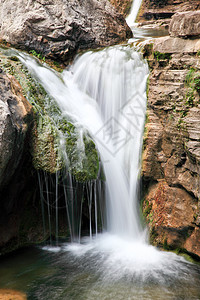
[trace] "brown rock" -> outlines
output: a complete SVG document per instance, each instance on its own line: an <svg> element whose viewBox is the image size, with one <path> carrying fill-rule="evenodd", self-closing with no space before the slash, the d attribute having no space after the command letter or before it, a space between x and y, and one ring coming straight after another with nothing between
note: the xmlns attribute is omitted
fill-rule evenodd
<svg viewBox="0 0 200 300"><path fill-rule="evenodd" d="M120 13L125 17L129 14L132 4L133 1L131 0L110 0L110 3L116 8L119 13Z"/></svg>
<svg viewBox="0 0 200 300"><path fill-rule="evenodd" d="M107 46L121 42L132 36L132 32L121 15L116 10L107 0L85 0L81 1L77 0L60 0L52 1L34 0L28 1L22 0L18 1L14 0L1 0L0 13L4 18L0 20L0 38L5 40L18 48L36 51L47 57L64 61L74 54L79 49L83 49L94 48L103 46Z"/></svg>
<svg viewBox="0 0 200 300"><path fill-rule="evenodd" d="M200 47L200 39L188 40L187 38L186 40L181 38L174 38L167 36L166 37L162 37L155 40L154 45L154 51L158 51L162 53L195 53L199 51Z"/></svg>
<svg viewBox="0 0 200 300"><path fill-rule="evenodd" d="M172 18L170 23L169 32L171 36L176 37L196 37L196 38L200 37L200 10L198 11L193 11L176 13Z"/></svg>
<svg viewBox="0 0 200 300"><path fill-rule="evenodd" d="M154 232L157 232L158 234L154 243L161 244L166 243L171 246L175 247L179 247L184 245L188 251L193 252L191 248L187 248L188 245L192 243L190 240L194 240L197 242L196 247L198 247L198 238L195 234L195 229L194 218L198 210L197 205L197 201L184 190L180 188L173 187L169 187L167 183L163 180L153 185L150 189L146 200L148 203L148 207L151 207L150 213L148 217L152 224L149 226L154 228ZM199 235L199 231L197 230L197 231Z"/></svg>
<svg viewBox="0 0 200 300"><path fill-rule="evenodd" d="M139 12L138 20L139 22L147 20L163 20L163 22L174 14L178 12L195 11L199 9L200 9L200 5L199 0L180 0L176 1L172 0L143 0L141 8Z"/></svg>
<svg viewBox="0 0 200 300"><path fill-rule="evenodd" d="M25 294L21 292L13 290L7 289L0 289L0 300L26 300L27 298Z"/></svg>
<svg viewBox="0 0 200 300"><path fill-rule="evenodd" d="M144 51L151 66L151 72L149 77L148 100L148 121L146 125L146 134L144 143L143 164L142 174L146 190L146 194L144 202L144 213L152 233L152 241L156 244L162 245L167 243L167 246L183 248L194 254L199 255L200 243L199 235L200 217L200 125L200 96L198 91L195 87L194 78L200 78L200 57L196 54L198 47L193 47L199 43L199 39L189 40L184 40L180 38L165 37L149 42L153 44L152 51ZM176 44L177 41L182 41Z"/></svg>

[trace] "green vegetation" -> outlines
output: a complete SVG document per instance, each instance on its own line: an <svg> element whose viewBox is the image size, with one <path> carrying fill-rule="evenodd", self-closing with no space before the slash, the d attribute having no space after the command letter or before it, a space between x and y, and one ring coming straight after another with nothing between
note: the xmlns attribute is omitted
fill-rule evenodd
<svg viewBox="0 0 200 300"><path fill-rule="evenodd" d="M34 50L30 50L29 53L41 60L43 60L45 62L46 59L45 58L41 53L38 53Z"/></svg>
<svg viewBox="0 0 200 300"><path fill-rule="evenodd" d="M158 234L155 228L155 226L152 226L150 229L150 242L151 244L155 244L156 243L156 239L158 236Z"/></svg>
<svg viewBox="0 0 200 300"><path fill-rule="evenodd" d="M186 76L185 81L185 85L187 89L186 96L186 100L185 104L189 106L190 107L192 107L199 103L200 87L200 72L196 70L197 69L191 67ZM197 99L198 97L198 101Z"/></svg>
<svg viewBox="0 0 200 300"><path fill-rule="evenodd" d="M154 54L154 59L155 57L157 61L164 60L170 60L171 58L171 54L169 53L162 53L158 51L155 51Z"/></svg>

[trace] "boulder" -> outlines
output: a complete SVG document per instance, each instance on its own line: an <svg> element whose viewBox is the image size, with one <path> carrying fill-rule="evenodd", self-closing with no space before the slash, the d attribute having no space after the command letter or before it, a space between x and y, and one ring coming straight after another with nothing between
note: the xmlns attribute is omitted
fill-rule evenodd
<svg viewBox="0 0 200 300"><path fill-rule="evenodd" d="M172 18L170 23L169 32L171 36L176 37L196 37L196 38L200 37L200 10L196 11L193 11L176 13Z"/></svg>
<svg viewBox="0 0 200 300"><path fill-rule="evenodd" d="M132 33L125 20L107 0L51 0L32 0L28 1L22 0L3 0L0 7L0 15L3 16L0 20L0 38L19 48L29 50L34 50L48 58L64 61L68 59L75 54L78 49L86 49L107 46L121 42L132 36Z"/></svg>

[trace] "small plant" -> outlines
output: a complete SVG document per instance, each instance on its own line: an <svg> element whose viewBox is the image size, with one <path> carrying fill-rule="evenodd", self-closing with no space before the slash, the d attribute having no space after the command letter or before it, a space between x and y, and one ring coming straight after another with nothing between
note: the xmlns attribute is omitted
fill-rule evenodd
<svg viewBox="0 0 200 300"><path fill-rule="evenodd" d="M195 76L194 79L194 88L198 91L196 92L200 93L200 74L199 74Z"/></svg>
<svg viewBox="0 0 200 300"><path fill-rule="evenodd" d="M190 69L187 74L185 80L186 85L189 86L190 86L193 81L194 73L195 73L195 69L194 68L190 68Z"/></svg>
<svg viewBox="0 0 200 300"><path fill-rule="evenodd" d="M155 51L154 54L154 59L155 57L157 61L164 60L170 60L171 58L171 54L169 53L162 53L158 51Z"/></svg>
<svg viewBox="0 0 200 300"><path fill-rule="evenodd" d="M188 105L191 107L193 107L195 104L195 99L197 95L197 93L200 94L200 72L199 72L194 68L191 67L187 74L185 78L185 84L188 89L187 88L186 99L186 105Z"/></svg>
<svg viewBox="0 0 200 300"><path fill-rule="evenodd" d="M187 105L191 107L193 107L194 103L194 94L192 90L191 90L187 92L186 97L187 101L186 99L186 105Z"/></svg>
<svg viewBox="0 0 200 300"><path fill-rule="evenodd" d="M56 67L60 68L60 63L56 61L53 62L53 63Z"/></svg>
<svg viewBox="0 0 200 300"><path fill-rule="evenodd" d="M30 50L29 53L31 53L31 54L39 59L44 61L45 63L46 60L44 56L43 57L41 53L38 53L34 50Z"/></svg>

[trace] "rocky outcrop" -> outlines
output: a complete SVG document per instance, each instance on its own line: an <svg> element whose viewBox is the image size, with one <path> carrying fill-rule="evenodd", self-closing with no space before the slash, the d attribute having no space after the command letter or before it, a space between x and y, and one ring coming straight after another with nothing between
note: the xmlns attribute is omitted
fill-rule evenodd
<svg viewBox="0 0 200 300"><path fill-rule="evenodd" d="M98 47L107 46L121 42L132 36L132 32L127 25L124 19L107 0L70 0L42 1L44 0L29 1L21 0L16 2L16 0L3 0L0 7L0 38L8 42L18 48L29 50L34 50L40 53L44 56L52 59L65 61L76 53L80 49L96 48Z"/></svg>
<svg viewBox="0 0 200 300"><path fill-rule="evenodd" d="M0 48L0 106L1 110L0 119L0 210L0 254L11 251L24 245L41 242L51 236L69 236L69 227L66 221L66 197L72 189L77 192L70 193L70 197L75 197L82 202L84 191L84 182L97 180L99 172L99 157L95 145L89 136L83 135L84 149L82 154L77 146L78 135L73 124L64 119L54 100L50 98L42 87L30 74L17 57L18 51ZM56 204L59 208L59 233L55 227ZM59 136L62 136L62 147L65 139L66 155L61 154ZM88 210L84 209L83 218L88 219ZM55 204L55 199L59 193L59 201ZM49 226L49 218L51 218L51 223ZM54 114L54 121L51 119ZM66 166L66 156L68 160Z"/></svg>
<svg viewBox="0 0 200 300"><path fill-rule="evenodd" d="M200 37L200 10L194 12L192 11L188 12L176 13L172 18L170 25L169 32L171 36L178 37L184 37L182 38L189 37L194 37L196 38Z"/></svg>
<svg viewBox="0 0 200 300"><path fill-rule="evenodd" d="M21 160L25 142L27 132L30 124L32 120L32 108L28 101L24 97L20 85L12 75L6 75L0 68L0 136L0 185L1 189L4 185L6 185L16 170Z"/></svg>
<svg viewBox="0 0 200 300"><path fill-rule="evenodd" d="M180 38L165 37L154 40L144 47L143 51L148 60L151 71L149 78L148 91L148 121L146 127L146 137L144 142L143 165L143 180L145 188L144 203L143 201L144 214L149 225L151 234L151 240L153 244L161 245L168 249L173 248L184 249L194 255L200 256L200 152L200 71L199 40L184 40Z"/></svg>
<svg viewBox="0 0 200 300"><path fill-rule="evenodd" d="M140 25L144 25L146 26L150 23L152 27L152 21L150 20L154 20L154 26L156 25L155 20L159 20L161 21L157 22L157 26L161 27L162 26L168 28L170 22L170 18L176 13L180 12L193 11L200 9L200 5L199 0L191 0L193 1L185 0L180 0L176 1L172 0L143 0L137 20L140 24Z"/></svg>
<svg viewBox="0 0 200 300"><path fill-rule="evenodd" d="M131 9L131 8L133 1L131 0L109 0L112 5L116 8L119 13L121 13L125 18L128 15Z"/></svg>
<svg viewBox="0 0 200 300"><path fill-rule="evenodd" d="M31 221L31 212L27 218L24 213L27 203L31 200L30 211L35 215L35 209L33 204L34 192L36 192L33 171L31 167L30 155L28 155L28 142L30 135L30 130L32 126L33 118L33 114L32 107L23 95L21 86L16 79L12 75L4 73L2 69L0 69L0 111L1 109L0 118L0 252L9 251L18 247L22 243L22 239L25 243L31 238L27 235L24 241L24 232L28 233L29 229L28 225L24 230L24 224ZM25 216L28 221L23 220ZM34 235L32 232L32 240ZM6 244L6 251L4 247ZM36 238L38 240L38 234Z"/></svg>

